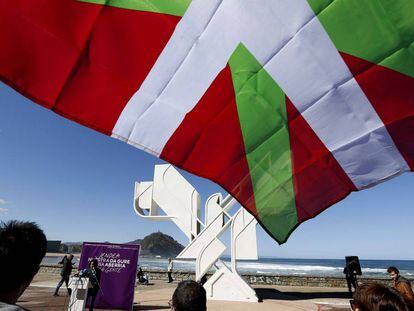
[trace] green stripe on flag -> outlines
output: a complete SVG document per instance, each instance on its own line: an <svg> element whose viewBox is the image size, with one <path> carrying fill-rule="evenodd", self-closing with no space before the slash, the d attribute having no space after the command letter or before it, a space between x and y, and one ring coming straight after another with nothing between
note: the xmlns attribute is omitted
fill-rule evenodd
<svg viewBox="0 0 414 311"><path fill-rule="evenodd" d="M414 78L414 0L307 0L339 51L350 54L408 75Z"/></svg>
<svg viewBox="0 0 414 311"><path fill-rule="evenodd" d="M284 242L292 230L298 223L292 177L292 166L286 110L285 94L244 45L240 44L232 55L229 61L236 98L237 108L245 146L246 154L253 186L255 204L259 219L266 229L280 242Z"/></svg>
<svg viewBox="0 0 414 311"><path fill-rule="evenodd" d="M143 11L158 13L166 14L178 16L183 16L191 2L191 0L78 0L78 1L91 3L110 6L127 9Z"/></svg>

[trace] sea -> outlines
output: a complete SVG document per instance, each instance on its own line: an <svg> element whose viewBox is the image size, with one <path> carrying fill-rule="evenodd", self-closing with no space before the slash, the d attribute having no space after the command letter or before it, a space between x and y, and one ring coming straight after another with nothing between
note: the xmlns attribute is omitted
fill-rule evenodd
<svg viewBox="0 0 414 311"><path fill-rule="evenodd" d="M268 274L306 276L343 277L343 270L345 263L345 259L303 259L281 258L259 258L258 260L252 261L238 261L237 265L239 273ZM360 262L362 270L362 276L372 278L388 278L387 267L392 266L396 266L400 271L401 275L410 278L414 277L414 260L367 260L361 259ZM149 258L143 257L139 259L139 264L143 270L149 269L154 270L166 271L168 263L167 258ZM174 270L187 271L195 271L195 260L186 260L174 259ZM57 263L62 258L47 256L43 262L49 264ZM226 265L230 266L230 258L224 256L222 260Z"/></svg>

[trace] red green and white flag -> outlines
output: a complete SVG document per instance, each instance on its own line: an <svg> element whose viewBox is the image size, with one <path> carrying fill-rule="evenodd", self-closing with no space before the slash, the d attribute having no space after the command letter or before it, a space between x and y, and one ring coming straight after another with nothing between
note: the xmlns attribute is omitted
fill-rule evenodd
<svg viewBox="0 0 414 311"><path fill-rule="evenodd" d="M315 216L353 191L364 189L414 168L414 0L100 0L0 0L0 76L3 81L37 103L67 118L140 148L192 173L208 178L221 185L254 215L271 236L282 244L299 224Z"/></svg>

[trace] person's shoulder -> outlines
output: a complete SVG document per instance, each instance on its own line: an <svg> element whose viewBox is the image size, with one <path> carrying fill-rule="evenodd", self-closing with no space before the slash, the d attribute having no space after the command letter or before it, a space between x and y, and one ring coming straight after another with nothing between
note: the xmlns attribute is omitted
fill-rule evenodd
<svg viewBox="0 0 414 311"><path fill-rule="evenodd" d="M409 280L404 277L400 276L399 275L397 282L398 283L400 283L411 284Z"/></svg>
<svg viewBox="0 0 414 311"><path fill-rule="evenodd" d="M0 310L3 311L26 311L28 310L21 307L16 305L12 305L0 302Z"/></svg>

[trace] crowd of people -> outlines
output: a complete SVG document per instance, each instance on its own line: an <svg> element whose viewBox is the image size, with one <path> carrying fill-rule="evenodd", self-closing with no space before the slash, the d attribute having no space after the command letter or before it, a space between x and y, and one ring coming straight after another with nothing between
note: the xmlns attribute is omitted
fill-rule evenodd
<svg viewBox="0 0 414 311"><path fill-rule="evenodd" d="M19 298L30 284L40 267L41 262L46 253L47 245L46 237L42 230L34 223L30 222L8 221L10 222L0 222L0 311L17 311L26 310L16 305ZM351 309L357 311L414 311L414 294L409 281L400 275L399 270L395 267L388 267L388 273L393 283L393 287L374 282L357 285L350 303ZM207 307L206 291L202 285L198 282L188 280L180 282L174 292L169 304L172 310L179 311L205 311ZM93 310L95 299L100 287L100 281L101 271L98 266L98 261L94 259L89 262L89 267L76 273L75 275L88 277L92 285L87 294L90 306L89 310ZM54 296L59 295L59 289L65 282L70 297L71 293L68 283L73 269L73 255L66 255L61 262L61 278L55 289ZM167 273L170 282L172 282L173 263L170 257ZM139 273L143 282L148 282L148 278L145 279L141 267Z"/></svg>
<svg viewBox="0 0 414 311"><path fill-rule="evenodd" d="M22 311L26 310L16 304L19 298L24 292L30 284L40 268L40 264L46 253L47 247L47 240L44 233L37 224L30 222L8 221L10 222L0 222L0 311ZM206 293L202 285L193 281L184 281L179 283L173 295L172 299L169 303L172 310L181 311L202 311L206 310ZM91 285L87 293L87 302L89 302L89 310L93 310L96 297L100 289L100 285L101 271L98 266L98 260L92 259L89 263L89 267L74 274L75 276L88 277ZM57 285L53 295L58 297L60 287L65 284L70 297L71 291L69 285L69 279L72 274L73 266L73 255L68 254L58 263L62 265L60 276L60 280ZM171 276L173 269L172 259L170 257L168 272L169 282L173 281ZM141 267L138 273L141 273L141 279L148 284L148 279L144 276Z"/></svg>

